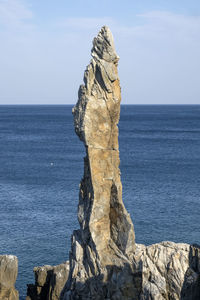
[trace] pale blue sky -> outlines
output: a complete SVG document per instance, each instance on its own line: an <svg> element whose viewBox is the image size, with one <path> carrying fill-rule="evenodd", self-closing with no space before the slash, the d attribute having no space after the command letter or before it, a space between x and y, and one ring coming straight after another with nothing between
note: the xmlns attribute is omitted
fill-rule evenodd
<svg viewBox="0 0 200 300"><path fill-rule="evenodd" d="M200 104L200 0L194 0L110 0L78 0L74 1L58 0L0 0L0 104L72 104L76 102L78 88L82 81L84 69L90 60L90 51L93 38L103 25L108 25L113 33L117 52L120 56L119 69L122 91L122 104Z"/></svg>

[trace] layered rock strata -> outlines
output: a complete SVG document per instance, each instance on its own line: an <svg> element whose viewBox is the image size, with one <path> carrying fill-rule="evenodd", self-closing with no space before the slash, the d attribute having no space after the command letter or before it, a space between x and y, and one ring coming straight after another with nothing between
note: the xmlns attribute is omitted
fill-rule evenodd
<svg viewBox="0 0 200 300"><path fill-rule="evenodd" d="M64 287L66 282L68 278L69 270L69 262L68 262L55 266L50 266L48 265L39 267L35 267L33 271L34 271L35 279L35 284L28 284L27 287L27 295L26 300L59 300Z"/></svg>
<svg viewBox="0 0 200 300"><path fill-rule="evenodd" d="M18 258L12 255L0 255L0 299L3 300L18 300L19 296L18 292L15 288L15 283L17 278L18 270Z"/></svg>
<svg viewBox="0 0 200 300"><path fill-rule="evenodd" d="M163 242L148 246L140 245L136 245L135 258L137 262L137 269L141 271L142 282L139 300L200 300L200 251L199 247L186 244L178 244L171 242Z"/></svg>
<svg viewBox="0 0 200 300"><path fill-rule="evenodd" d="M121 299L129 299L123 293L123 289L135 289L129 285L132 280L133 263L131 263L135 247L135 239L133 225L122 201L122 187L119 167L118 124L120 112L121 93L117 68L119 58L116 54L112 35L108 27L103 27L93 42L92 55L92 59L84 74L84 85L80 85L78 102L73 110L75 130L81 141L85 144L86 156L84 160L84 175L80 184L80 188L78 212L78 218L80 225L80 229L74 232L72 238L72 246L70 256L70 273L64 299L76 299L78 297L83 297L80 299L104 299L104 297L110 297L110 293L120 294ZM130 293L126 291L127 296Z"/></svg>

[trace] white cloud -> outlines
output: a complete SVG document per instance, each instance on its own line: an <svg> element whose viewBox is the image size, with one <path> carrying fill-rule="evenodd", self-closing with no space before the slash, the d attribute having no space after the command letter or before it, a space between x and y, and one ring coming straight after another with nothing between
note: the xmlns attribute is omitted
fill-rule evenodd
<svg viewBox="0 0 200 300"><path fill-rule="evenodd" d="M72 103L76 102L78 86L82 83L83 72L90 59L90 52L93 37L97 34L101 26L108 25L113 33L118 54L121 58L119 65L123 99L123 103L200 103L199 71L200 67L200 17L179 15L168 12L153 11L137 16L135 23L127 26L112 18L70 18L59 20L51 20L51 24L44 24L39 27L28 27L29 23L33 26L34 17L31 11L22 1L16 0L0 1L0 19L4 16L3 24L9 26L9 34L4 35L4 41L0 49L0 80L2 87L0 93L0 104L5 98L27 103L33 102L58 103ZM15 23L21 29L16 32L13 30ZM0 39L3 34L0 30ZM16 5L11 7L12 2Z"/></svg>
<svg viewBox="0 0 200 300"><path fill-rule="evenodd" d="M32 19L33 15L32 12L23 1L17 0L0 0L0 24L6 27L10 28L18 26L23 26L27 20L28 20Z"/></svg>
<svg viewBox="0 0 200 300"><path fill-rule="evenodd" d="M172 37L176 36L176 38L185 40L189 40L193 39L199 42L200 38L200 34L199 36L200 28L200 16L188 16L176 14L170 12L158 11L152 11L154 12L145 13L147 14L138 15L138 17L143 18L146 22L147 23L143 28L143 29L148 27L151 28L152 32L157 33L158 33L163 36L163 38L167 35L168 37Z"/></svg>
<svg viewBox="0 0 200 300"><path fill-rule="evenodd" d="M185 104L195 103L200 104L200 86L198 82L200 75L200 17L187 16L174 14L169 12L158 12L151 12L138 16L139 24L143 19L143 24L129 27L117 25L113 30L115 38L119 51L121 59L120 64L120 70L123 96L126 102L141 103L187 103Z"/></svg>

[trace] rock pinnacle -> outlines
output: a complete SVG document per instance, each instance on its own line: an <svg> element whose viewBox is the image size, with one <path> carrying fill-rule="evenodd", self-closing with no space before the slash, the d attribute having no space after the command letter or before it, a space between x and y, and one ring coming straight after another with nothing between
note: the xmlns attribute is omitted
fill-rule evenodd
<svg viewBox="0 0 200 300"><path fill-rule="evenodd" d="M102 295L100 299L104 299L108 293L116 292L116 284L111 280L110 276L116 273L122 275L125 265L130 267L135 245L135 238L133 226L131 219L124 206L122 199L122 186L120 176L119 163L118 126L120 111L121 91L120 87L117 67L119 58L116 53L112 34L109 28L104 25L93 42L93 47L91 51L92 59L90 63L87 67L84 74L84 85L79 86L78 101L73 110L75 130L80 139L84 143L86 151L86 156L84 159L84 175L80 185L78 212L78 218L81 229L74 231L72 238L72 247L70 255L70 274L65 295L70 295L71 298L64 299L79 299L77 297L87 297L82 299L88 299L89 295L95 296ZM120 282L116 283L120 286Z"/></svg>

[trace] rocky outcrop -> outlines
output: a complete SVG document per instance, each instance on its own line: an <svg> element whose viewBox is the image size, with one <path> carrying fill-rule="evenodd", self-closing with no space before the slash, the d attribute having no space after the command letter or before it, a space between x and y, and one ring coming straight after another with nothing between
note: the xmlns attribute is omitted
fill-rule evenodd
<svg viewBox="0 0 200 300"><path fill-rule="evenodd" d="M122 201L122 186L120 178L119 162L118 131L118 125L120 110L121 93L117 68L119 58L116 54L112 35L108 27L103 27L93 42L92 55L92 59L85 72L84 77L84 85L81 85L79 91L79 98L77 103L73 110L75 130L80 139L84 143L86 151L86 156L84 160L84 175L80 185L80 190L78 212L78 218L80 225L80 229L74 232L72 238L72 244L70 256L70 273L65 292L64 299L75 299L79 297L82 299L103 299L115 294L120 299L129 299L131 294L135 293L135 287L129 283L133 281L132 275L134 267L131 263L135 247L135 239L133 225L129 215L126 210Z"/></svg>
<svg viewBox="0 0 200 300"><path fill-rule="evenodd" d="M19 296L18 292L15 288L15 283L17 278L18 270L18 260L16 256L10 255L0 255L0 299L3 300L18 300Z"/></svg>
<svg viewBox="0 0 200 300"><path fill-rule="evenodd" d="M136 291L131 295L129 295L129 299L134 300L200 300L200 249L197 245L193 246L187 244L175 243L166 241L148 246L136 244L134 259L135 271L132 275L132 281L127 282L121 281L121 289L128 286L135 286ZM64 293L63 288L67 280L69 272L69 262L54 267L48 266L38 267L34 268L35 278L35 285L28 285L28 291L26 300L58 300L63 297ZM103 297L100 299L126 299L122 294L119 298L116 294L110 295L110 298ZM80 298L74 296L70 299L87 299L83 296L79 296ZM111 284L113 284L113 278L109 278ZM130 278L130 273L128 273L127 279ZM88 283L87 280L83 285ZM100 282L101 285L101 278L99 278ZM120 271L118 275L120 278ZM93 299L92 297L88 299Z"/></svg>
<svg viewBox="0 0 200 300"><path fill-rule="evenodd" d="M61 293L68 278L69 270L69 262L68 262L55 266L50 266L48 265L40 267L36 267L34 268L35 280L35 284L28 284L26 300L59 300L60 298Z"/></svg>
<svg viewBox="0 0 200 300"><path fill-rule="evenodd" d="M163 242L161 243L148 246L140 245L136 246L135 258L137 262L137 267L141 272L142 278L142 282L139 300L200 300L200 248L186 244L178 244L171 242Z"/></svg>

